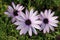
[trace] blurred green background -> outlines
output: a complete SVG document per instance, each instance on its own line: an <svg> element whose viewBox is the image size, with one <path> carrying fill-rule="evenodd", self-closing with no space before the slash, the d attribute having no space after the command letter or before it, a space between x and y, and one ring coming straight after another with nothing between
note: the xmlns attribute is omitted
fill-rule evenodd
<svg viewBox="0 0 60 40"><path fill-rule="evenodd" d="M7 9L8 5L11 5L11 2L15 2L13 3L18 4L19 3L28 9L30 10L31 8L35 8L33 9L40 11L38 12L43 11L46 9L52 9L50 10L55 11L55 15L58 16L59 16L58 20L60 21L60 4L60 0L0 0L0 40L56 40L56 36L59 35L60 35L60 22L58 24L58 28L57 29L56 27L54 32L50 31L49 35L48 33L44 34L42 32L38 31L38 35L37 36L33 34L34 35L30 37L28 34L24 35L19 35L19 31L15 29L17 28L13 25L15 24L12 24L10 20L12 19L10 18L8 18L4 13Z"/></svg>

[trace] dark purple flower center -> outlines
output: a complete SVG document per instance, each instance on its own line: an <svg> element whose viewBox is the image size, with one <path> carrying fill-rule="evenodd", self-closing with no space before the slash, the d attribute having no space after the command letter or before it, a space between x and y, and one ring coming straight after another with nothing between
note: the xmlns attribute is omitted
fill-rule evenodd
<svg viewBox="0 0 60 40"><path fill-rule="evenodd" d="M46 24L48 24L48 22L49 22L47 18L46 18L42 21Z"/></svg>
<svg viewBox="0 0 60 40"><path fill-rule="evenodd" d="M26 26L27 25L30 25L31 23L31 19L30 21L29 19L25 21Z"/></svg>
<svg viewBox="0 0 60 40"><path fill-rule="evenodd" d="M18 11L16 10L13 12L14 16L18 16Z"/></svg>

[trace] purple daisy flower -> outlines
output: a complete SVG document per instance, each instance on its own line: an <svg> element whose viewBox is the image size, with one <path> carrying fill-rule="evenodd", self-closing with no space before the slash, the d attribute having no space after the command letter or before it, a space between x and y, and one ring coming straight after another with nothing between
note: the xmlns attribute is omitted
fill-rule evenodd
<svg viewBox="0 0 60 40"><path fill-rule="evenodd" d="M38 25L41 24L41 21L39 20L38 19L37 11L34 12L33 8L32 10L31 8L30 13L26 8L25 14L26 12L26 16L24 13L19 14L21 15L16 17L18 21L17 20L14 24L19 26L15 29L20 30L21 30L20 33L20 35L25 34L28 32L30 36L32 36L32 32L37 35L37 31L35 30L38 29L42 30L40 29L42 28ZM36 29L35 29L35 28L36 28Z"/></svg>
<svg viewBox="0 0 60 40"><path fill-rule="evenodd" d="M13 23L16 19L16 16L21 15L17 12L20 12L21 13L24 8L24 7L19 4L15 5L12 1L12 6L14 7L8 6L7 12L4 13L7 15L9 16L7 17L12 17L12 21Z"/></svg>
<svg viewBox="0 0 60 40"><path fill-rule="evenodd" d="M49 10L45 10L44 14L42 11L39 17L42 22L41 27L43 29L43 33L44 33L48 32L49 34L50 28L53 32L54 31L54 27L58 27L57 23L60 21L56 20L58 17L57 16L53 16L54 14L54 12L51 12L50 8Z"/></svg>

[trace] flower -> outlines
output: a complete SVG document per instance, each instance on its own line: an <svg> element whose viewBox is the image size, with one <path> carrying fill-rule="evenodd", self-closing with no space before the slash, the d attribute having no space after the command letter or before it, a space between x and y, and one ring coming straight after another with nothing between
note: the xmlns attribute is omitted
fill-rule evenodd
<svg viewBox="0 0 60 40"><path fill-rule="evenodd" d="M51 12L50 8L49 10L45 10L44 14L42 11L39 17L42 22L42 24L40 25L43 30L43 33L47 33L45 32L49 33L50 29L53 31L54 31L54 27L55 27L59 26L56 24L60 21L56 20L58 17L59 16L54 16L54 12Z"/></svg>
<svg viewBox="0 0 60 40"><path fill-rule="evenodd" d="M13 23L16 19L16 16L18 16L18 12L20 12L21 13L24 8L24 7L19 4L15 5L12 1L12 6L14 7L8 6L7 12L4 13L8 15L8 17L12 17L12 21ZM19 13L19 15L20 15L20 14Z"/></svg>
<svg viewBox="0 0 60 40"><path fill-rule="evenodd" d="M41 29L42 28L38 25L41 24L41 21L39 20L38 19L37 11L34 12L33 8L32 10L31 8L30 13L26 8L25 14L26 12L26 16L24 13L19 14L21 15L16 17L18 21L17 20L14 24L19 26L15 29L20 30L21 30L20 33L20 35L25 34L28 32L30 37L31 35L32 37L32 32L37 35L37 31L35 30L37 29ZM35 29L35 28L36 28L36 29Z"/></svg>

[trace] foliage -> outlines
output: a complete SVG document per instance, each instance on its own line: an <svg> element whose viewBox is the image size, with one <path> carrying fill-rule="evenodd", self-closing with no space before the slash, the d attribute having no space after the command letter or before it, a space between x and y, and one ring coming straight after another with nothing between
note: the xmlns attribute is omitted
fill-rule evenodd
<svg viewBox="0 0 60 40"><path fill-rule="evenodd" d="M19 31L17 29L16 31L16 26L13 24L12 24L10 20L12 19L10 18L8 18L7 15L4 14L4 13L6 10L8 5L11 5L11 2L15 2L13 3L18 4L19 3L28 9L30 10L31 8L35 8L33 9L40 11L38 12L43 11L46 9L52 9L52 11L55 11L55 15L59 16L58 20L60 21L60 0L0 0L0 40L56 40L55 36L56 37L58 35L60 35L60 22L58 23L58 27L57 29L56 27L54 32L50 31L50 33L43 34L42 32L38 31L38 35L34 35L34 33L32 37L31 38L28 34L24 35L19 35Z"/></svg>

